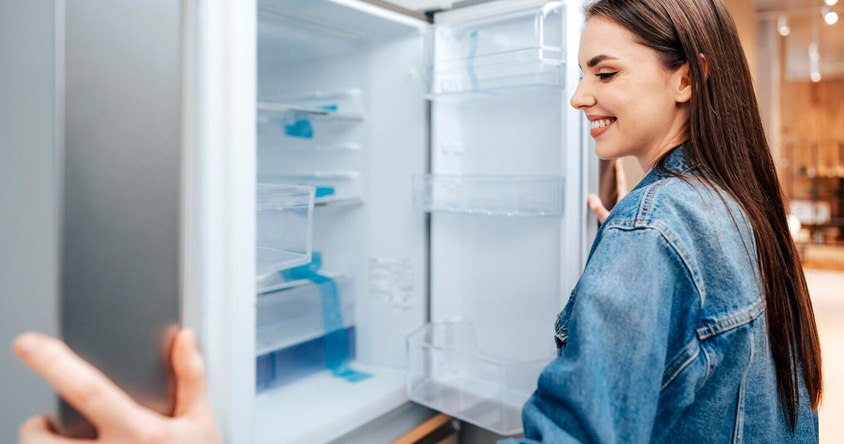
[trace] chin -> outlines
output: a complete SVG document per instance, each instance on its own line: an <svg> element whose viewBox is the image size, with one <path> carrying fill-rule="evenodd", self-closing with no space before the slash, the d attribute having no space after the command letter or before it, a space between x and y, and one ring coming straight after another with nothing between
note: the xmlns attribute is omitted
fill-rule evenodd
<svg viewBox="0 0 844 444"><path fill-rule="evenodd" d="M601 159L606 160L610 160L619 158L625 156L618 147L602 142L597 142L595 146L595 152L597 156Z"/></svg>

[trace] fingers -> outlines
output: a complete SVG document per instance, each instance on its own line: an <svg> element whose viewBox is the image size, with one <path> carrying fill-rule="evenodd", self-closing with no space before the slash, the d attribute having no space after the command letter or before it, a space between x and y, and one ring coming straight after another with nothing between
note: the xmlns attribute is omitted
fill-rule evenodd
<svg viewBox="0 0 844 444"><path fill-rule="evenodd" d="M597 195L593 194L589 194L587 197L587 203L590 209L597 217L600 223L603 223L609 214L609 210L605 208L601 200Z"/></svg>
<svg viewBox="0 0 844 444"><path fill-rule="evenodd" d="M620 200L629 193L629 188L627 182L626 175L622 164L621 159L615 159L615 167L616 179L618 198Z"/></svg>
<svg viewBox="0 0 844 444"><path fill-rule="evenodd" d="M37 416L31 418L22 424L19 430L18 440L18 444L79 444L92 443L95 441L85 440L74 440L56 435L50 430L49 419L45 416Z"/></svg>
<svg viewBox="0 0 844 444"><path fill-rule="evenodd" d="M98 428L106 427L123 431L132 424L139 410L137 404L102 373L70 350L63 342L38 333L26 333L21 335L14 341L13 348L16 355L21 361L46 380L55 388L58 394Z"/></svg>
<svg viewBox="0 0 844 444"><path fill-rule="evenodd" d="M204 361L198 350L194 333L189 329L183 329L177 335L174 342L172 354L173 367L176 379L177 393L175 416L178 417L199 410L210 409L207 393Z"/></svg>

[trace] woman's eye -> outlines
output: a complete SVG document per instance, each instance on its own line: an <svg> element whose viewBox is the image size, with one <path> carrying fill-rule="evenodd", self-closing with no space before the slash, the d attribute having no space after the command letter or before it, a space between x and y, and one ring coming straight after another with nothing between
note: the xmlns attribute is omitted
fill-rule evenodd
<svg viewBox="0 0 844 444"><path fill-rule="evenodd" d="M596 75L602 80L607 80L611 78L617 74L617 72L614 72L610 73L601 73Z"/></svg>

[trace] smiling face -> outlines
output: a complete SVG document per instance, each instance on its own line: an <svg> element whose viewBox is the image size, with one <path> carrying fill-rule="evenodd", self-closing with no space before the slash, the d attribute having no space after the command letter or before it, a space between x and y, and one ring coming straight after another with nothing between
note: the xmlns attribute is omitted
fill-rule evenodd
<svg viewBox="0 0 844 444"><path fill-rule="evenodd" d="M688 76L688 63L673 72L664 68L659 59L657 52L636 42L634 34L615 23L597 15L587 20L581 40L578 57L583 76L571 100L572 106L585 112L591 123L591 134L596 140L596 154L605 160L628 156L635 156L646 171L668 150L686 141L691 89Z"/></svg>

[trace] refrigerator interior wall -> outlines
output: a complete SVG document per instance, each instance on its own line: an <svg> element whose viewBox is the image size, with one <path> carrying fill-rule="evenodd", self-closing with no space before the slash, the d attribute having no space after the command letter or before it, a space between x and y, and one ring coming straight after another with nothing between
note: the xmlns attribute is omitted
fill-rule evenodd
<svg viewBox="0 0 844 444"><path fill-rule="evenodd" d="M431 235L431 284L432 324L409 338L409 392L412 400L507 436L521 431L521 407L533 390L542 367L554 358L553 323L564 302L562 273L566 243L563 208L570 150L580 150L579 139L566 132L567 96L563 86L565 8L561 2L500 1L437 15L434 36L434 62L431 71L429 97L432 101L432 174L425 178L431 186L417 186L416 202L425 202L422 209L433 212ZM572 250L579 252L579 242Z"/></svg>
<svg viewBox="0 0 844 444"><path fill-rule="evenodd" d="M349 353L357 355L349 367L370 377L356 382L338 377L327 369L288 381L271 381L255 396L255 442L327 442L406 402L404 337L424 324L427 314L427 232L425 216L412 209L412 176L427 172L427 106L424 99L425 84L419 71L424 65L424 32L428 24L360 2L320 0L258 1L257 183L308 185L316 187L313 217L313 256L321 260L280 275L258 295L258 382L267 382L268 370L305 364L307 351L321 348L313 343L325 336L329 317L338 316L351 341ZM320 278L334 281L337 287L327 294ZM334 296L338 302L333 308L328 301Z"/></svg>

